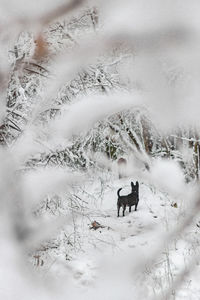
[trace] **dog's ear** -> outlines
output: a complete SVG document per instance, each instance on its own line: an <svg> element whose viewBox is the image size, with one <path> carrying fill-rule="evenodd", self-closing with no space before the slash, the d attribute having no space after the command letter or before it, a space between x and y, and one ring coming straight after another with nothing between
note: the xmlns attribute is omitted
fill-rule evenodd
<svg viewBox="0 0 200 300"><path fill-rule="evenodd" d="M136 181L136 187L139 188L139 183L140 182Z"/></svg>

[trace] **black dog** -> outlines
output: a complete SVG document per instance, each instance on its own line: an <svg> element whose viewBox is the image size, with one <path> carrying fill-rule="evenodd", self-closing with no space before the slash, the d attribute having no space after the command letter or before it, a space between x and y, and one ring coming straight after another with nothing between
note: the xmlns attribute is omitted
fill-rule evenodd
<svg viewBox="0 0 200 300"><path fill-rule="evenodd" d="M123 217L126 209L126 206L129 206L129 212L131 212L131 206L135 205L135 210L136 212L139 200L139 185L138 180L134 186L134 184L132 181L131 184L132 192L129 194L125 196L120 196L120 194L119 194L122 189L122 188L119 189L117 193L118 197L117 205L118 211L118 218L119 216L120 207L123 207Z"/></svg>

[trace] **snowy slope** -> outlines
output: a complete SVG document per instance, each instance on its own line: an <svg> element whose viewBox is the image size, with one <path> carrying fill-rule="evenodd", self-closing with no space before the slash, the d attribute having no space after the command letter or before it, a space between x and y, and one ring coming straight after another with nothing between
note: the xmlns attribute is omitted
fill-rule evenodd
<svg viewBox="0 0 200 300"><path fill-rule="evenodd" d="M41 272L41 276L55 276L62 287L65 281L67 288L63 295L69 294L71 299L91 299L95 297L95 299L127 299L156 299L157 295L162 297L158 299L200 299L200 288L198 287L199 271L198 261L195 262L196 271L182 279L180 290L174 292L174 285L179 272L186 268L190 260L199 253L200 248L199 241L199 229L194 222L185 232L168 243L168 232L177 226L184 219L187 206L182 198L171 199L168 194L140 181L140 201L136 213L133 207L131 214L126 209L126 216L118 218L116 206L118 188L123 187L122 194L130 193L130 182L138 179L131 178L103 180L99 177L99 180L85 182L81 188L76 186L73 191L62 199L62 205L58 208L59 214L66 215L67 220L60 233L52 242L56 247L36 252L40 256L39 260L32 259L37 272ZM94 230L91 225L95 220L103 227ZM169 295L165 296L165 291L169 289ZM72 202L72 198L77 200L76 205ZM46 214L50 214L47 209Z"/></svg>

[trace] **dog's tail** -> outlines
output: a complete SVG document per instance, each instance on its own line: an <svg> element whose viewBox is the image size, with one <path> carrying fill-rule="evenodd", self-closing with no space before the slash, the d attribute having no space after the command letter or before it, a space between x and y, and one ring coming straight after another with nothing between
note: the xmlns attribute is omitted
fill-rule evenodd
<svg viewBox="0 0 200 300"><path fill-rule="evenodd" d="M120 194L119 194L122 189L121 187L117 192L118 197L120 197Z"/></svg>

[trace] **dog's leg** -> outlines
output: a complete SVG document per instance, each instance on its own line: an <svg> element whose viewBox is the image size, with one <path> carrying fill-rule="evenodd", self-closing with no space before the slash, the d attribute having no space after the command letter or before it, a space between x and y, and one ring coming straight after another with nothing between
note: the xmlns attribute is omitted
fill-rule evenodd
<svg viewBox="0 0 200 300"><path fill-rule="evenodd" d="M125 216L126 205L123 205L123 216Z"/></svg>
<svg viewBox="0 0 200 300"><path fill-rule="evenodd" d="M129 214L131 211L131 204L129 207Z"/></svg>
<svg viewBox="0 0 200 300"><path fill-rule="evenodd" d="M118 205L117 204L118 214L117 216L119 217L120 206Z"/></svg>
<svg viewBox="0 0 200 300"><path fill-rule="evenodd" d="M138 201L135 205L135 211L137 211Z"/></svg>

